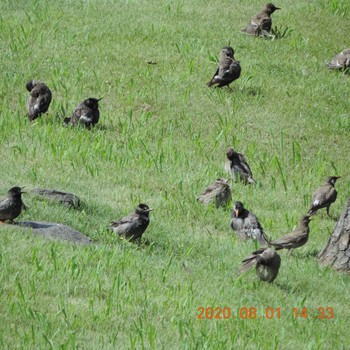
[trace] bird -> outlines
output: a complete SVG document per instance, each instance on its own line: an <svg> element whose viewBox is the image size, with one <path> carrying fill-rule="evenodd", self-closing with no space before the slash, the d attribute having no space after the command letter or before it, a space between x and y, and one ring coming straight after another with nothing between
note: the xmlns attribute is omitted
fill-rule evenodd
<svg viewBox="0 0 350 350"><path fill-rule="evenodd" d="M71 118L65 118L64 121L67 124L77 125L80 124L89 129L98 123L100 115L98 103L102 98L98 99L94 98L88 98L79 104L75 109Z"/></svg>
<svg viewBox="0 0 350 350"><path fill-rule="evenodd" d="M247 34L264 37L266 36L271 37L273 36L270 34L272 23L271 14L280 9L271 3L266 3L262 11L252 17L249 23L246 28L241 31Z"/></svg>
<svg viewBox="0 0 350 350"><path fill-rule="evenodd" d="M260 223L259 222L257 217L253 213L244 208L243 202L237 201L234 206L231 214L231 218L230 225L233 231L237 231L238 238L243 239L247 239L251 238L255 239L262 245L267 244L267 238Z"/></svg>
<svg viewBox="0 0 350 350"><path fill-rule="evenodd" d="M281 258L275 250L271 248L263 248L256 251L242 261L243 264L239 270L239 274L246 273L244 272L248 271L251 267L256 266L256 274L259 279L270 283L274 281L278 274L281 263Z"/></svg>
<svg viewBox="0 0 350 350"><path fill-rule="evenodd" d="M31 80L26 83L26 88L30 93L30 95L27 103L28 113L28 119L31 121L35 120L43 114L47 112L51 102L52 98L52 94L50 90L46 84L40 81L36 80Z"/></svg>
<svg viewBox="0 0 350 350"><path fill-rule="evenodd" d="M256 182L253 178L252 172L243 154L236 152L232 147L228 147L226 151L227 160L225 166L226 171L230 172L233 179L237 181L239 175L239 179L245 184L256 184Z"/></svg>
<svg viewBox="0 0 350 350"><path fill-rule="evenodd" d="M340 53L335 56L331 61L331 62L327 64L328 68L331 69L335 69L340 70L350 68L350 48L346 48L348 49L345 49Z"/></svg>
<svg viewBox="0 0 350 350"><path fill-rule="evenodd" d="M22 191L24 187L20 187L16 186L17 187L12 187L4 198L0 199L0 223L4 223L6 220L11 222L21 214L21 211L27 209L24 203L23 203L21 195L26 192Z"/></svg>
<svg viewBox="0 0 350 350"><path fill-rule="evenodd" d="M329 210L331 204L336 201L337 196L337 192L334 186L337 180L341 176L329 176L325 184L317 189L313 194L312 198L312 202L308 214L311 216L316 214L319 209L327 207L326 208L327 213L330 217Z"/></svg>
<svg viewBox="0 0 350 350"><path fill-rule="evenodd" d="M288 249L290 255L292 250L293 249L302 246L307 243L309 236L309 229L310 215L308 214L303 216L300 220L299 224L293 231L286 235L276 240L269 242L269 246L274 246L276 250L284 249Z"/></svg>
<svg viewBox="0 0 350 350"><path fill-rule="evenodd" d="M206 205L212 202L215 202L216 207L225 206L232 198L230 185L229 185L227 180L219 178L215 181L215 182L208 187L205 191L203 191L197 199L198 200L202 203Z"/></svg>
<svg viewBox="0 0 350 350"><path fill-rule="evenodd" d="M213 77L207 85L210 87L217 84L217 87L222 87L227 86L235 80L239 78L241 73L241 69L240 62L235 60L234 55L234 51L232 47L226 46L221 50L220 56L221 54L219 65Z"/></svg>
<svg viewBox="0 0 350 350"><path fill-rule="evenodd" d="M141 203L143 204L139 204L133 213L117 221L111 222L110 229L114 232L118 234L120 238L125 238L131 241L139 240L144 233L148 226L150 221L149 216L149 212L153 210L147 204Z"/></svg>

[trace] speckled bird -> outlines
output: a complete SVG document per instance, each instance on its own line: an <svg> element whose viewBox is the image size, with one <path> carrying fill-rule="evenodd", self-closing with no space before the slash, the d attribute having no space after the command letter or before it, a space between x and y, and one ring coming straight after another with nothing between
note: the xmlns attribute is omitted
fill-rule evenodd
<svg viewBox="0 0 350 350"><path fill-rule="evenodd" d="M313 193L311 206L308 212L309 215L315 215L320 208L326 208L327 214L330 217L329 211L331 204L335 202L337 197L337 192L335 188L335 184L337 180L341 176L330 176L327 180L325 184L319 188Z"/></svg>
<svg viewBox="0 0 350 350"><path fill-rule="evenodd" d="M89 129L98 123L100 115L98 103L102 98L98 99L94 98L88 98L79 104L75 109L71 118L65 118L64 122L67 124L77 125L79 124Z"/></svg>
<svg viewBox="0 0 350 350"><path fill-rule="evenodd" d="M235 204L231 214L231 218L230 225L232 230L237 231L238 238L243 239L248 239L250 238L255 239L262 245L267 244L267 238L260 223L259 222L257 217L253 213L246 209L244 207L243 203L238 200Z"/></svg>
<svg viewBox="0 0 350 350"><path fill-rule="evenodd" d="M28 119L31 121L35 120L43 114L47 112L51 102L52 98L52 94L50 90L46 84L40 81L36 80L31 80L26 83L26 88L30 93L30 95L27 103L28 113Z"/></svg>
<svg viewBox="0 0 350 350"><path fill-rule="evenodd" d="M153 210L146 204L139 204L134 213L131 214L117 221L113 221L110 227L112 231L118 234L120 238L125 238L131 241L135 241L140 239L144 233L148 226L150 221L149 216L149 212Z"/></svg>
<svg viewBox="0 0 350 350"><path fill-rule="evenodd" d="M245 184L256 184L256 182L253 178L252 172L243 154L236 152L232 147L228 147L226 151L227 160L225 166L226 171L231 173L232 178L236 181L239 179Z"/></svg>
<svg viewBox="0 0 350 350"><path fill-rule="evenodd" d="M207 85L210 87L217 84L217 87L222 87L227 86L235 80L239 78L241 73L241 69L240 62L235 60L234 55L234 51L232 47L227 46L222 49L220 54L221 56L219 65L212 79Z"/></svg>
<svg viewBox="0 0 350 350"><path fill-rule="evenodd" d="M200 195L197 199L202 203L206 205L211 203L214 202L216 206L216 207L225 206L226 206L228 202L230 202L232 198L230 185L229 185L227 180L219 178L204 191Z"/></svg>
<svg viewBox="0 0 350 350"><path fill-rule="evenodd" d="M350 48L346 48L348 49L345 49L340 53L335 56L328 65L327 65L329 69L344 70L348 68L350 68Z"/></svg>
<svg viewBox="0 0 350 350"><path fill-rule="evenodd" d="M243 264L239 271L240 274L244 273L254 266L256 266L256 275L261 281L265 281L270 283L274 281L278 274L281 263L281 258L275 250L271 248L263 248L254 252L248 257L243 260Z"/></svg>
<svg viewBox="0 0 350 350"><path fill-rule="evenodd" d="M267 3L264 7L262 11L252 17L249 23L246 28L241 31L247 34L265 37L273 37L270 33L272 24L271 14L280 9L271 3Z"/></svg>
<svg viewBox="0 0 350 350"><path fill-rule="evenodd" d="M8 192L5 198L0 199L0 222L3 223L6 221L10 221L11 222L20 215L23 209L27 209L22 200L21 196L23 192L21 187L16 187L11 188Z"/></svg>

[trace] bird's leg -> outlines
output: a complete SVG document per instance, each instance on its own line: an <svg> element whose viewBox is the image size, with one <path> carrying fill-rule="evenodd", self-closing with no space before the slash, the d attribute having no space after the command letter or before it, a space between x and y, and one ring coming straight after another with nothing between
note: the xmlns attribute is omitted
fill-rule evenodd
<svg viewBox="0 0 350 350"><path fill-rule="evenodd" d="M293 248L289 249L288 256L291 256L292 254L293 249L291 249Z"/></svg>
<svg viewBox="0 0 350 350"><path fill-rule="evenodd" d="M330 205L328 205L326 209L328 217L329 216L330 217L329 211L330 207Z"/></svg>

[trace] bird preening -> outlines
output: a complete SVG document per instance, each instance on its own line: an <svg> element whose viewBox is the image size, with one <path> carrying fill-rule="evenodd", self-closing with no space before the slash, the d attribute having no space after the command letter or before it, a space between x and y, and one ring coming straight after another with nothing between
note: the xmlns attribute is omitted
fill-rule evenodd
<svg viewBox="0 0 350 350"><path fill-rule="evenodd" d="M232 147L228 147L226 151L227 161L226 159L225 167L226 171L230 173L234 181L240 180L245 184L256 184L256 182L253 178L252 172L243 154L236 152Z"/></svg>
<svg viewBox="0 0 350 350"><path fill-rule="evenodd" d="M26 207L22 200L23 189L23 187L16 186L11 188L7 193L6 197L0 199L0 223L4 223L6 220L11 222L21 214L22 210L26 210Z"/></svg>
<svg viewBox="0 0 350 350"><path fill-rule="evenodd" d="M240 274L244 273L254 266L256 267L256 274L259 279L270 283L274 281L278 274L281 263L281 258L275 250L271 248L263 248L259 250L252 253L249 257L245 258L242 262L243 263L239 271L239 275Z"/></svg>
<svg viewBox="0 0 350 350"><path fill-rule="evenodd" d="M79 104L75 109L71 117L64 119L64 123L69 124L76 126L77 125L81 125L89 129L98 123L100 115L98 102L103 98L98 99L94 98L88 98Z"/></svg>
<svg viewBox="0 0 350 350"><path fill-rule="evenodd" d="M206 205L211 203L215 203L216 207L224 206L228 205L226 204L231 201L232 197L230 185L229 185L227 180L219 178L204 191L203 191L197 199L198 199L198 201Z"/></svg>
<svg viewBox="0 0 350 350"><path fill-rule="evenodd" d="M271 3L266 3L262 11L253 16L250 21L246 28L241 31L247 34L263 37L274 37L270 34L272 23L271 14L280 9L280 8Z"/></svg>
<svg viewBox="0 0 350 350"><path fill-rule="evenodd" d="M340 53L335 56L327 65L329 69L341 70L345 70L350 69L350 48L346 48L348 49L345 49Z"/></svg>
<svg viewBox="0 0 350 350"><path fill-rule="evenodd" d="M220 56L220 60L219 65L214 75L208 84L207 83L208 87L215 85L218 87L222 87L227 86L235 80L239 78L241 73L241 69L240 62L235 60L234 55L234 51L232 47L226 46L221 51Z"/></svg>
<svg viewBox="0 0 350 350"><path fill-rule="evenodd" d="M26 87L30 94L27 104L28 112L28 119L31 121L35 120L43 114L47 112L51 102L52 98L52 94L50 90L46 84L38 80L31 80L27 82Z"/></svg>
<svg viewBox="0 0 350 350"><path fill-rule="evenodd" d="M140 239L144 233L148 226L150 221L149 218L149 212L153 210L146 204L141 204L137 205L139 206L135 209L135 212L117 221L113 221L110 226L110 228L113 232L117 233L120 238L124 238L131 241L136 241Z"/></svg>

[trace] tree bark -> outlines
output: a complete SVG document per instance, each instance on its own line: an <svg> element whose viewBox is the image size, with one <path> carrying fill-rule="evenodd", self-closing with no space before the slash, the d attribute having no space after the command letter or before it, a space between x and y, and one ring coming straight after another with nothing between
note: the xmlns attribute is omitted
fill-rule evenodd
<svg viewBox="0 0 350 350"><path fill-rule="evenodd" d="M319 261L322 264L331 266L337 270L342 271L350 272L350 199L349 197L346 207L339 220L333 232L326 245L318 255Z"/></svg>

